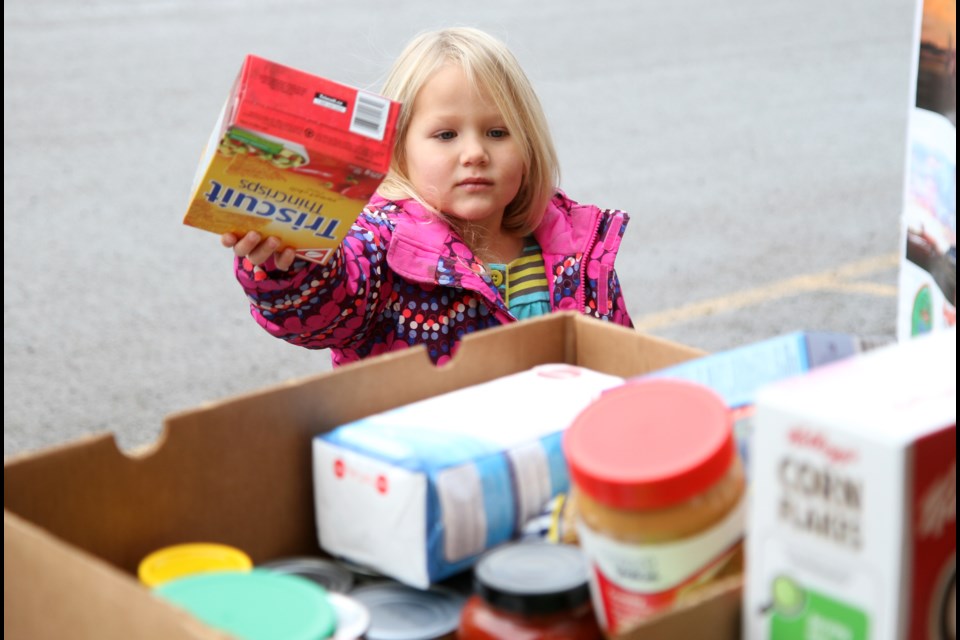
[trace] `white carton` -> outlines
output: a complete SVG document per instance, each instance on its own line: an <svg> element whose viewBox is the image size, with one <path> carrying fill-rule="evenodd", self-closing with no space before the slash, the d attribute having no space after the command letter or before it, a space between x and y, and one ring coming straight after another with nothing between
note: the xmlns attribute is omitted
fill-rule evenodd
<svg viewBox="0 0 960 640"><path fill-rule="evenodd" d="M561 435L577 415L604 390L622 384L622 378L567 364L549 364L427 399L347 424L313 439L313 457L316 510L320 545L329 553L359 563L412 586L424 588L441 579L470 568L483 551L517 536L525 522L540 514L551 498L569 489L569 475L561 448Z"/></svg>
<svg viewBox="0 0 960 640"><path fill-rule="evenodd" d="M751 467L752 478L747 543L747 579L743 613L746 638L839 640L955 637L956 329L951 329L848 359L759 390Z"/></svg>

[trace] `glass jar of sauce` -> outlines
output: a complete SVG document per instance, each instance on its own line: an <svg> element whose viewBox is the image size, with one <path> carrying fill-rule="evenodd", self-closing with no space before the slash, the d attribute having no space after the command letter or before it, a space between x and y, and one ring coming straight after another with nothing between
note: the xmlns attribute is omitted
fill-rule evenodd
<svg viewBox="0 0 960 640"><path fill-rule="evenodd" d="M536 640L541 639L600 640L602 636L592 609L585 558L577 547L538 541L521 541L504 544L489 551L479 560L474 570L475 593L467 601L463 609L457 637L461 640Z"/></svg>

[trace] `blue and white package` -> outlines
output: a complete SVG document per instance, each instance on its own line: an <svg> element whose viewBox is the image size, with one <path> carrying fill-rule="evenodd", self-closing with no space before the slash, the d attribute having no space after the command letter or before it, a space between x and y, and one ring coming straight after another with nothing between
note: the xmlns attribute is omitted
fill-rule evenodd
<svg viewBox="0 0 960 640"><path fill-rule="evenodd" d="M651 373L643 377L665 377L678 378L703 384L717 392L731 409L754 404L756 392L764 385L799 374L826 363L852 355L860 350L858 338L849 334L824 332L793 332L702 357Z"/></svg>
<svg viewBox="0 0 960 640"><path fill-rule="evenodd" d="M862 341L854 335L843 333L798 331L756 342L684 362L640 377L668 377L701 383L717 392L733 412L735 420L734 429L738 448L746 468L749 452L749 442L752 432L753 407L758 390L771 383L804 373L815 368L853 355L863 350Z"/></svg>
<svg viewBox="0 0 960 640"><path fill-rule="evenodd" d="M622 378L567 364L549 364L427 399L353 422L316 437L313 442L313 467L319 543L327 553L367 566L406 584L421 588L470 568L482 552L519 535L525 522L538 515L553 496L569 491L569 476L561 448L562 431L604 390L623 384Z"/></svg>

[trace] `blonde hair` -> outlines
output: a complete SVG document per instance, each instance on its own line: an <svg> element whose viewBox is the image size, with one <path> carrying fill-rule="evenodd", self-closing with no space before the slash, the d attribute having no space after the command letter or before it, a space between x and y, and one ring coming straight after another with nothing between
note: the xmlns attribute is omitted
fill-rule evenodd
<svg viewBox="0 0 960 640"><path fill-rule="evenodd" d="M559 182L559 168L556 154L542 107L528 79L514 56L503 43L483 31L472 28L451 28L421 34L410 42L392 67L382 91L383 95L403 104L398 120L398 129L390 169L379 189L380 194L387 199L413 198L430 208L410 182L405 165L405 141L411 121L414 101L421 88L441 67L452 62L461 66L470 82L492 100L504 119L511 136L517 140L525 170L517 196L505 209L502 226L505 230L521 234L528 234L540 223L543 213Z"/></svg>

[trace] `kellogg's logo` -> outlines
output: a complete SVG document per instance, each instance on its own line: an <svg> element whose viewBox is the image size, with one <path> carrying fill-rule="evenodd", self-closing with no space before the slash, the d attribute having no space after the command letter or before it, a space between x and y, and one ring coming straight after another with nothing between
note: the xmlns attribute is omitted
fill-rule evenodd
<svg viewBox="0 0 960 640"><path fill-rule="evenodd" d="M830 442L823 433L797 427L789 432L788 439L791 445L815 450L826 456L830 462L838 464L851 463L858 457L856 449L842 448Z"/></svg>

